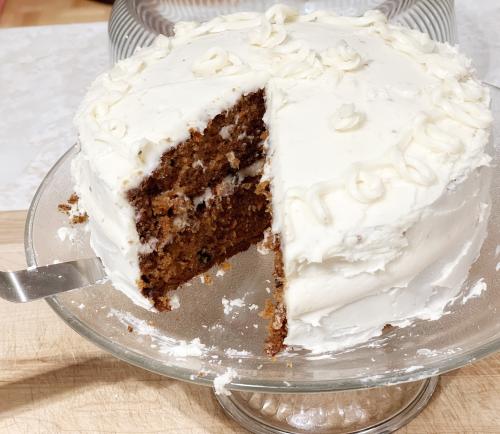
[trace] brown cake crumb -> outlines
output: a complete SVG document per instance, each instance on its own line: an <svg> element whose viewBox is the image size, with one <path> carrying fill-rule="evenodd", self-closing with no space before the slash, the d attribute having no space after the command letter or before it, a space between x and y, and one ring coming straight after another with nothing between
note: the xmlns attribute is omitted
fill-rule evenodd
<svg viewBox="0 0 500 434"><path fill-rule="evenodd" d="M78 210L78 204L79 198L76 193L72 193L70 197L67 200L67 201L58 205L58 210L66 215L70 216L70 224L74 225L84 223L88 220L88 216L86 212L80 213L75 213L75 210Z"/></svg>
<svg viewBox="0 0 500 434"><path fill-rule="evenodd" d="M270 299L266 299L265 301L265 305L263 311L261 311L258 315L265 319L270 319L273 317L274 311L274 304L272 300Z"/></svg>
<svg viewBox="0 0 500 434"><path fill-rule="evenodd" d="M59 211L68 215L71 210L72 206L67 203L62 203L58 204L58 209Z"/></svg>
<svg viewBox="0 0 500 434"><path fill-rule="evenodd" d="M382 330L382 333L386 333L389 332L395 328L393 325L389 324L385 324Z"/></svg>
<svg viewBox="0 0 500 434"><path fill-rule="evenodd" d="M79 198L79 196L75 193L73 193L69 198L67 202L72 205L76 204L78 202Z"/></svg>
<svg viewBox="0 0 500 434"><path fill-rule="evenodd" d="M134 329L131 325L128 325L127 328L128 332L132 333Z"/></svg>
<svg viewBox="0 0 500 434"><path fill-rule="evenodd" d="M269 228L263 233L263 238L261 242L257 244L257 251L261 254L266 255L275 250L275 237L271 230L271 228Z"/></svg>
<svg viewBox="0 0 500 434"><path fill-rule="evenodd" d="M229 271L231 268L231 264L227 262L221 262L223 263L219 264L219 267L225 272Z"/></svg>
<svg viewBox="0 0 500 434"><path fill-rule="evenodd" d="M72 224L81 224L86 222L87 220L88 222L88 214L85 212L82 214L75 215L71 217L70 222Z"/></svg>
<svg viewBox="0 0 500 434"><path fill-rule="evenodd" d="M66 202L61 203L57 206L59 211L69 215L70 211L72 210L73 206L77 204L79 199L78 195L76 193L72 193L70 197L68 198Z"/></svg>
<svg viewBox="0 0 500 434"><path fill-rule="evenodd" d="M206 285L211 286L213 283L213 277L208 273L206 273L202 275L202 283Z"/></svg>

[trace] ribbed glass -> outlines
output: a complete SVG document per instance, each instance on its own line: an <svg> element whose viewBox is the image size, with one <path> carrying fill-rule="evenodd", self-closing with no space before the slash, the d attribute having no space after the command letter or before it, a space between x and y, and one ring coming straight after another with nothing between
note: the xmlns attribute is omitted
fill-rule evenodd
<svg viewBox="0 0 500 434"><path fill-rule="evenodd" d="M112 63L131 55L137 47L149 46L157 34L173 35L173 23L184 20L205 21L219 15L245 11L263 11L277 2L270 0L222 1L196 0L116 0L114 5L109 24L109 33ZM305 14L317 10L333 10L345 15L361 15L367 10L376 8L384 12L390 20L408 27L427 32L433 40L455 42L454 0L321 0L312 2L291 0L281 2L292 5Z"/></svg>

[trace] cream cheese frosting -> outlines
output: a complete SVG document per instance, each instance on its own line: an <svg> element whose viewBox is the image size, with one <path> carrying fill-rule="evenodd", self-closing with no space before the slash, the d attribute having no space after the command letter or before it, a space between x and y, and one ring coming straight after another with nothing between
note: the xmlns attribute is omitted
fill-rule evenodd
<svg viewBox="0 0 500 434"><path fill-rule="evenodd" d="M487 193L489 155L485 152L491 121L488 92L475 78L469 61L453 47L430 40L427 35L389 24L381 13L372 10L361 17L343 17L327 11L301 15L288 6L276 5L264 13L242 13L219 17L206 23L178 22L173 38L159 36L152 46L141 50L94 81L76 117L81 150L72 165L76 189L90 217L91 243L116 287L130 295L136 303L149 308L149 302L137 291L138 254L149 246L141 245L136 232L134 211L124 196L157 166L162 153L188 138L191 127L202 131L212 117L233 105L242 95L264 88L266 93L267 159L264 171L272 186L273 232L280 236L286 279L285 301L287 310L288 345L299 345L317 351L355 344L379 333L385 324L405 325L410 318L436 319L459 288L478 254L484 235L489 208Z"/></svg>

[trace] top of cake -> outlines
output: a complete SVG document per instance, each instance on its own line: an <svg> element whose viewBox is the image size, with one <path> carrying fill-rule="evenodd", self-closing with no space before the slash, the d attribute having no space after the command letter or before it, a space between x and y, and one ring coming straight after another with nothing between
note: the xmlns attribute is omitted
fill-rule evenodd
<svg viewBox="0 0 500 434"><path fill-rule="evenodd" d="M163 153L189 137L190 129L202 130L211 118L234 105L242 95L265 88L267 109L264 119L269 132L265 178L272 180L273 231L280 234L287 284L287 313L301 324L316 325L330 312L383 289L408 286L416 275L450 250L454 241L445 235L451 211L460 208L459 197L444 203L441 199L469 177L475 169L488 164L490 158L484 151L491 122L488 91L474 78L470 61L449 45L433 42L427 35L387 23L385 15L373 10L360 17L343 17L327 11L301 15L285 5L276 5L264 13L244 13L222 16L205 23L178 22L174 38L159 36L151 47L140 50L132 58L121 61L93 83L76 118L83 158L92 160L94 175L117 195L111 198L126 220L132 215L124 194L155 169ZM139 272L133 261L141 247L134 229L110 229L103 239L120 247L130 265L116 264L118 280L128 281ZM416 240L427 235L432 225L435 241L422 252ZM455 228L462 241L472 237L468 219ZM417 223L438 212L447 218L431 219L408 234ZM479 182L464 188L465 194L477 195ZM88 197L84 205L109 218ZM449 259L449 275L453 272L456 255ZM461 256L475 255L464 247ZM377 273L387 271L383 279Z"/></svg>

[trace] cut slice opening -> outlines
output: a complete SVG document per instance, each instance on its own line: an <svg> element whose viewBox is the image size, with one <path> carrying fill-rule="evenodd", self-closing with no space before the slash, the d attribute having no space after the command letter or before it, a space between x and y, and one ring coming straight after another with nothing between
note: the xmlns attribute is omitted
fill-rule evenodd
<svg viewBox="0 0 500 434"><path fill-rule="evenodd" d="M212 118L202 132L192 130L188 139L163 154L157 168L135 188L128 191L128 199L136 213L136 227L142 247L139 258L141 276L138 285L144 296L151 300L159 311L170 311L169 292L234 255L246 250L252 245L262 240L264 232L271 226L272 218L269 183L260 181L265 157L264 143L268 134L263 118L266 109L264 89L242 96L234 106ZM270 319L269 334L266 344L266 351L272 356L281 350L286 333L286 314L283 299L284 277L279 243L274 243L276 287L274 293L274 301L269 302L264 315Z"/></svg>

